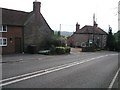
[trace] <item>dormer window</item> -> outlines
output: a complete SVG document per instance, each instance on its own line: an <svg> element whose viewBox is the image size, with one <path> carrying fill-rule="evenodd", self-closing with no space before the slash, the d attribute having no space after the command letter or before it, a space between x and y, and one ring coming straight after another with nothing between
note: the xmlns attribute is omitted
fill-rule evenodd
<svg viewBox="0 0 120 90"><path fill-rule="evenodd" d="M7 26L6 25L2 25L1 27L0 25L0 32L7 32Z"/></svg>

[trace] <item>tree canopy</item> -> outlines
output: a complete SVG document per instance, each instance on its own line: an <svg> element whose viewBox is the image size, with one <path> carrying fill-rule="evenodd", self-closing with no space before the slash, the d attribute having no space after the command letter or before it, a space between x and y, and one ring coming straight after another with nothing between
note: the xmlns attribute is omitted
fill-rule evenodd
<svg viewBox="0 0 120 90"><path fill-rule="evenodd" d="M112 32L112 29L109 25L109 28L107 40L106 46L108 50L113 50L111 51L115 50L115 40L114 36Z"/></svg>

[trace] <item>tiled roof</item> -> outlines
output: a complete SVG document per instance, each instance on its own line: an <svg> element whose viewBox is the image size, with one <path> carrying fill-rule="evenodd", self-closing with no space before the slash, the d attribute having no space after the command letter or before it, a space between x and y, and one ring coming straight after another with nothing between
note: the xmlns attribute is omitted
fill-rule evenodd
<svg viewBox="0 0 120 90"><path fill-rule="evenodd" d="M29 14L29 12L20 11L8 9L2 8L2 24L10 25L14 25L23 26L25 21L26 21Z"/></svg>
<svg viewBox="0 0 120 90"><path fill-rule="evenodd" d="M94 34L92 33L97 34L107 34L105 31L98 27L85 25L84 27L80 29L75 32L77 34Z"/></svg>

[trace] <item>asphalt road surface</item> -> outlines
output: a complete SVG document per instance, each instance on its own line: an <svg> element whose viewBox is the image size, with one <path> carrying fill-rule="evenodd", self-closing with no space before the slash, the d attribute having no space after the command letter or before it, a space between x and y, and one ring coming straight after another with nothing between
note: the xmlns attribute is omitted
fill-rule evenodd
<svg viewBox="0 0 120 90"><path fill-rule="evenodd" d="M119 71L118 62L118 53L114 52L101 51L99 52L80 52L72 53L68 55L50 55L46 56L42 55L27 55L9 56L5 56L3 57L2 70L3 80L1 80L2 84L0 84L1 87L4 88L118 88L118 75Z"/></svg>

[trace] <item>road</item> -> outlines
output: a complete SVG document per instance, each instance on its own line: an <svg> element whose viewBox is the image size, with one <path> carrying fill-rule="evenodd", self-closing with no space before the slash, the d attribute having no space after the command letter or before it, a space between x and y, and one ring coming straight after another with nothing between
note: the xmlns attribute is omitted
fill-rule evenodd
<svg viewBox="0 0 120 90"><path fill-rule="evenodd" d="M9 56L5 56L3 57L3 61L7 61L6 62L2 64L2 68L3 72L2 73L3 77L2 84L0 84L3 88L109 88L111 84L113 89L118 87L116 77L114 82L112 85L112 81L114 81L113 79L115 76L119 68L118 65L118 53L114 52L102 51L98 52L82 52L72 53L68 55L51 55L47 56L41 55L32 55L14 56L16 57Z"/></svg>

